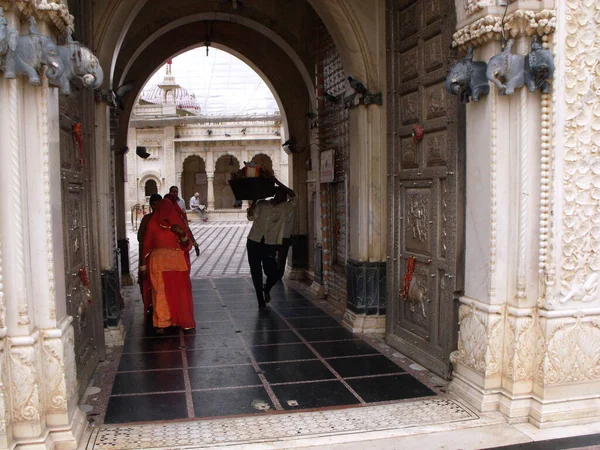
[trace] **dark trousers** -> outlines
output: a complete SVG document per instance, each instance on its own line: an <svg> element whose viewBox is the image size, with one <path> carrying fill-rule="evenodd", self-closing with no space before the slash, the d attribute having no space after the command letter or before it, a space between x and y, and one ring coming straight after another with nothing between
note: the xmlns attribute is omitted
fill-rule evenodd
<svg viewBox="0 0 600 450"><path fill-rule="evenodd" d="M277 262L275 258L276 250L276 246L272 245L268 245L264 243L264 238L261 242L257 242L247 239L247 252L251 275L259 304L264 304L264 296L263 292L269 292L273 286L279 279L278 272ZM263 279L262 276L263 270L267 278L264 288L262 283Z"/></svg>
<svg viewBox="0 0 600 450"><path fill-rule="evenodd" d="M282 245L277 246L277 262L279 277L279 279L282 279L285 272L286 263L289 251L289 249L292 244L291 238L283 238Z"/></svg>

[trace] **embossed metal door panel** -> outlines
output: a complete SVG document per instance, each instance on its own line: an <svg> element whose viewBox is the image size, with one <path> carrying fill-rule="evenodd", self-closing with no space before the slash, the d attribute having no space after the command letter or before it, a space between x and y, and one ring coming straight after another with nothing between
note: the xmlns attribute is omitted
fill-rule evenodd
<svg viewBox="0 0 600 450"><path fill-rule="evenodd" d="M97 234L92 216L93 197L91 191L91 177L93 165L93 115L90 109L94 106L92 93L75 90L71 97L60 96L60 134L63 222L63 233L65 253L65 277L67 297L67 314L73 317L77 373L80 395L85 388L104 351L104 333L102 321L102 302L96 245ZM73 126L77 123L81 124L83 152L75 136Z"/></svg>
<svg viewBox="0 0 600 450"><path fill-rule="evenodd" d="M457 345L457 298L462 289L463 198L464 156L464 112L456 98L447 94L444 88L445 77L453 61L450 48L455 22L454 0L388 0L388 114L390 178L389 186L390 196L389 207L391 223L389 241L388 296L390 303L387 337L388 343L424 366L445 378L451 375L449 356ZM410 269L409 260L414 258L414 267Z"/></svg>

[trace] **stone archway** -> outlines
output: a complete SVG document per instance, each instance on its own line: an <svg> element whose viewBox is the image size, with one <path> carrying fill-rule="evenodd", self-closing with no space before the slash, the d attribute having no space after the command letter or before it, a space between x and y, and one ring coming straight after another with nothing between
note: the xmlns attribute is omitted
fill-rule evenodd
<svg viewBox="0 0 600 450"><path fill-rule="evenodd" d="M234 208L235 198L228 182L231 176L231 173L237 172L240 168L240 164L238 159L232 155L226 154L219 157L215 163L214 184L215 210L224 209L230 209Z"/></svg>
<svg viewBox="0 0 600 450"><path fill-rule="evenodd" d="M185 200L187 205L189 205L189 200L197 191L200 195L200 200L201 204L207 205L208 185L207 180L206 163L200 156L194 155L186 158L183 163L183 168L181 182L181 197Z"/></svg>

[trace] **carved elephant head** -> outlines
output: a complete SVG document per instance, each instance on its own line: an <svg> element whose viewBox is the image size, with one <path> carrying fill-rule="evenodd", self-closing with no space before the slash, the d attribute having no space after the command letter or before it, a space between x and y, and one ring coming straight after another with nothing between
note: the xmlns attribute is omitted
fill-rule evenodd
<svg viewBox="0 0 600 450"><path fill-rule="evenodd" d="M552 53L548 50L544 49L536 36L532 38L531 52L525 58L525 82L530 92L540 90L544 93L550 92L550 85L547 80L554 75L555 67Z"/></svg>
<svg viewBox="0 0 600 450"><path fill-rule="evenodd" d="M525 82L524 73L524 56L512 54L512 46L514 41L510 39L502 53L496 55L489 60L487 71L487 78L497 86L499 95L512 95L516 89L523 86Z"/></svg>
<svg viewBox="0 0 600 450"><path fill-rule="evenodd" d="M0 70L5 70L5 60L13 60L14 51L16 50L18 38L18 31L8 26L8 22L4 15L4 11L2 7L0 7Z"/></svg>
<svg viewBox="0 0 600 450"><path fill-rule="evenodd" d="M94 89L99 88L103 82L103 71L96 56L87 48L83 46L78 42L71 40L70 35L67 44L59 47L59 53L64 66L65 70L61 78L51 84L61 87L61 93L68 95L71 93L70 83L75 79L79 80L83 87Z"/></svg>
<svg viewBox="0 0 600 450"><path fill-rule="evenodd" d="M15 51L11 56L7 55L4 65L5 77L9 79L14 78L18 74L24 75L28 76L30 84L35 85L41 85L41 81L40 77L44 66L48 67L45 74L50 81L56 80L61 77L64 70L64 65L61 60L57 46L49 37L39 34L36 29L35 25L35 21L32 17L30 20L30 34L18 37Z"/></svg>
<svg viewBox="0 0 600 450"><path fill-rule="evenodd" d="M457 63L451 68L447 77L445 86L448 93L459 96L461 102L467 103L471 100L479 102L480 96L489 94L489 85L486 76L487 64L482 61L473 62L473 46L470 46L465 57Z"/></svg>

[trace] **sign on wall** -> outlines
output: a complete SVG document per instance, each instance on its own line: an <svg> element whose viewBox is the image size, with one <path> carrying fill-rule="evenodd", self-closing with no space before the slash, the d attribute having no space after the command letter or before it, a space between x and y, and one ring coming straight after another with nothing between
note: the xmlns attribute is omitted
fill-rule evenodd
<svg viewBox="0 0 600 450"><path fill-rule="evenodd" d="M207 184L207 174L205 173L196 173L195 176L195 184L198 185Z"/></svg>
<svg viewBox="0 0 600 450"><path fill-rule="evenodd" d="M320 183L330 183L334 181L334 150L332 149L321 152L320 157Z"/></svg>

